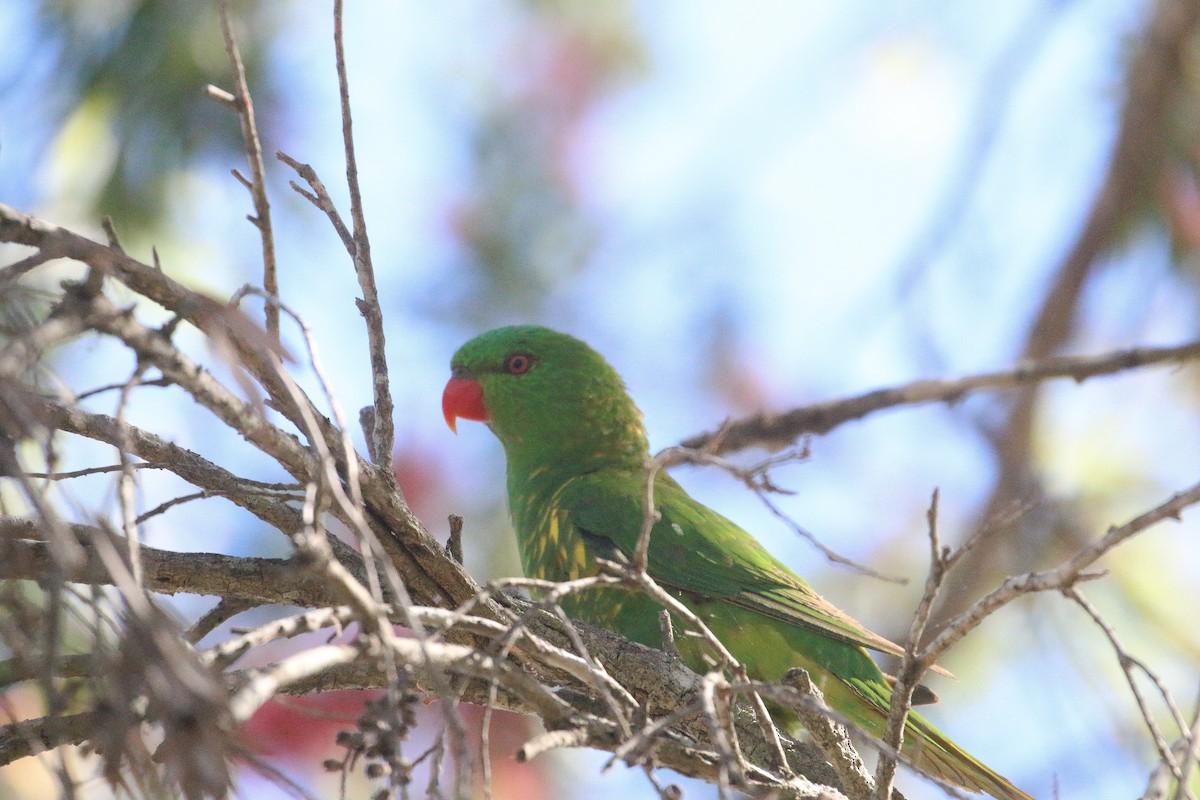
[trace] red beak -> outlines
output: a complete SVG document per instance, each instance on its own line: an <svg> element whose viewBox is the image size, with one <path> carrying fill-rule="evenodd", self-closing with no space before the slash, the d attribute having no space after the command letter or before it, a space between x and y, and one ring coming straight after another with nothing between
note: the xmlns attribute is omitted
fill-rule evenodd
<svg viewBox="0 0 1200 800"><path fill-rule="evenodd" d="M456 418L478 421L488 422L490 418L483 400L483 390L481 384L475 380L452 377L444 389L442 401L444 417L451 430L456 432Z"/></svg>

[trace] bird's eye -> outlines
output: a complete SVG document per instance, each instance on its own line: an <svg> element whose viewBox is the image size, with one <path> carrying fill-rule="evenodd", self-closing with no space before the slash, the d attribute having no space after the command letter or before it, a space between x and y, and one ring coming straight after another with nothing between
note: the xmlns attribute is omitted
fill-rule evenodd
<svg viewBox="0 0 1200 800"><path fill-rule="evenodd" d="M508 356L505 361L505 369L509 374L518 375L523 374L529 370L532 365L532 359L529 355L522 353L515 353Z"/></svg>

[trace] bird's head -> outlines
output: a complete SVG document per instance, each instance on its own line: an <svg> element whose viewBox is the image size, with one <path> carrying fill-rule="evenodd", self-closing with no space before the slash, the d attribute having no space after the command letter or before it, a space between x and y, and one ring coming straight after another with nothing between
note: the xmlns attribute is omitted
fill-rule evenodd
<svg viewBox="0 0 1200 800"><path fill-rule="evenodd" d="M640 413L629 397L620 377L598 352L574 337L539 326L512 326L489 331L467 342L451 358L452 375L444 390L442 403L445 419L453 431L459 418L486 422L504 445L511 463L515 456L521 460L602 453L631 458L639 465L648 450Z"/></svg>

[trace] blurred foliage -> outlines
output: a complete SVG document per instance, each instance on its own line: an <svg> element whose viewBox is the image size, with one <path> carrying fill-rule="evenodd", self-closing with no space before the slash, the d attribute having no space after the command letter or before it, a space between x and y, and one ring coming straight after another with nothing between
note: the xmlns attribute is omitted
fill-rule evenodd
<svg viewBox="0 0 1200 800"><path fill-rule="evenodd" d="M33 19L37 31L26 39L41 53L30 53L32 60L48 60L53 80L45 81L46 105L58 130L43 143L37 161L53 175L51 193L43 202L65 202L71 209L91 218L105 213L119 221L122 231L135 232L155 227L169 208L173 177L197 159L213 157L232 162L243 149L236 115L204 94L206 84L231 89L231 73L214 2L171 2L164 0L42 0ZM261 127L269 129L278 99L266 74L265 50L276 30L271 4L239 4L232 11Z"/></svg>

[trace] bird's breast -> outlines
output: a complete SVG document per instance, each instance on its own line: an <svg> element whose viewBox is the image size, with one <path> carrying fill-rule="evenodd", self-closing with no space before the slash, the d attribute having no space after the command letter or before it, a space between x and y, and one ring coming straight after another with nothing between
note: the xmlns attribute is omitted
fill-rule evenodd
<svg viewBox="0 0 1200 800"><path fill-rule="evenodd" d="M523 536L518 528L521 541L522 566L527 576L543 580L560 582L577 579L597 574L598 570L588 553L584 539L564 515L554 508L548 508L527 526Z"/></svg>

